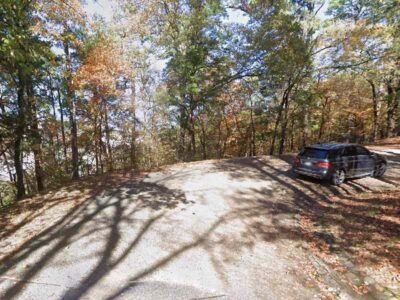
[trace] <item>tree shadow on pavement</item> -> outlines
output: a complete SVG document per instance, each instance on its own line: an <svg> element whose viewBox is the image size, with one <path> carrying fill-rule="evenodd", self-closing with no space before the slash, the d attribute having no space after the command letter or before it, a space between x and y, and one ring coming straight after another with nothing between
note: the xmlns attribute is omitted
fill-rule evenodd
<svg viewBox="0 0 400 300"><path fill-rule="evenodd" d="M396 252L395 245L388 243L400 237L399 228L393 218L398 218L398 199L383 200L371 198L354 200L353 196L367 188L355 183L345 184L339 188L314 180L304 180L293 175L287 166L291 156L278 159L261 158L225 160L214 163L213 171L223 173L233 181L238 183L245 181L264 183L259 188L251 187L239 189L229 196L230 210L212 220L200 220L206 224L204 231L195 229L189 240L172 245L172 249L149 262L145 263L141 269L134 269L118 290L112 292L106 299L115 299L134 287L145 277L164 267L191 249L200 248L207 252L216 270L223 276L225 265L241 258L242 251L255 249L260 243L273 243L281 248L284 256L288 247L310 246L322 253L327 251L351 256L361 249L368 249L371 257L363 257L370 262L387 260L396 267L400 267L399 262L391 255ZM29 261L29 267L21 272L19 280L5 289L3 295L5 299L17 298L22 291L22 287L40 274L42 270L58 259L65 249L79 247L82 240L97 240L102 245L96 252L94 265L81 276L78 284L74 283L61 295L61 299L78 299L83 297L114 270L121 266L145 238L152 233L160 222L165 221L169 213L174 214L177 208L187 206L189 202L184 191L168 188L168 183L162 184L145 181L139 176L119 176L115 175L95 183L86 199L73 206L50 225L23 243L13 252L2 258L0 262L0 276ZM77 261L89 258L83 254ZM355 265L351 271L359 275ZM354 299L358 296L353 292L349 292ZM15 232L18 228L8 233L8 237ZM129 234L124 234L124 230L129 230ZM202 201L200 192L198 202ZM374 247L380 242L380 247Z"/></svg>
<svg viewBox="0 0 400 300"><path fill-rule="evenodd" d="M145 182L136 176L129 176L123 180L120 176L110 176L101 181L101 186L96 185L91 191L88 198L64 213L55 223L42 229L41 232L29 238L16 249L1 259L0 264L0 276L21 266L29 261L28 267L22 271L15 283L5 289L2 294L4 299L10 299L17 298L25 284L30 282L49 264L54 262L58 255L84 238L88 239L101 240L102 250L96 255L98 259L95 266L81 280L79 286L69 289L62 298L67 299L78 299L101 279L122 263L149 230L167 211L187 202L184 194L153 183ZM129 241L121 241L121 229L128 226L138 228L137 232L133 231ZM148 215L144 220L136 217L136 213L148 209ZM8 236L18 230L18 226L7 232ZM79 253L76 253L76 259L79 260ZM27 218L23 223L29 222ZM116 255L117 246L119 250Z"/></svg>

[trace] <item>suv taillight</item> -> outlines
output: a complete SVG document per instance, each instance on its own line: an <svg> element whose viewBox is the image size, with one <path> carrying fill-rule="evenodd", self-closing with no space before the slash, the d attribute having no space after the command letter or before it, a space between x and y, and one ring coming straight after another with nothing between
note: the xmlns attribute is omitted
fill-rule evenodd
<svg viewBox="0 0 400 300"><path fill-rule="evenodd" d="M298 156L296 156L294 160L294 165L296 166L300 165L300 157Z"/></svg>
<svg viewBox="0 0 400 300"><path fill-rule="evenodd" d="M332 166L332 164L328 162L320 162L318 165L318 167L328 169Z"/></svg>

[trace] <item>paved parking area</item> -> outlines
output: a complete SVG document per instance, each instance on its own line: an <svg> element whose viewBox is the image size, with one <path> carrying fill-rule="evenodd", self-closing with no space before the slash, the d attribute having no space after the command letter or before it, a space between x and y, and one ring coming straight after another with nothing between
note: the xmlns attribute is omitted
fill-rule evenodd
<svg viewBox="0 0 400 300"><path fill-rule="evenodd" d="M374 288L364 293L351 286L362 287L365 283L364 275L356 270L356 265L349 265L355 271L345 277L351 281L342 280L343 275L310 250L307 234L302 223L305 216L318 215L321 201L330 201L330 197L346 197L360 193L392 189L400 182L400 154L387 152L391 167L383 179L366 178L350 181L337 188L322 182L295 177L290 170L291 155L278 158L264 157L179 164L142 176L125 176L107 179L108 187L100 186L85 189L77 185L46 195L46 205L37 208L27 207L31 212L19 215L5 225L1 235L0 298L7 299L247 299L308 299L334 295L341 299L372 298L382 294ZM345 218L336 225L345 227Z"/></svg>

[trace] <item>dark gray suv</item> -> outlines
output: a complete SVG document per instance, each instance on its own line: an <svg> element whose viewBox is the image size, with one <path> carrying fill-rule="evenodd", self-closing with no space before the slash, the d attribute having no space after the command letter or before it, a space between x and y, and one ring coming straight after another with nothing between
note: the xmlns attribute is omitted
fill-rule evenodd
<svg viewBox="0 0 400 300"><path fill-rule="evenodd" d="M372 152L360 145L350 144L315 144L304 148L296 157L293 164L293 169L295 173L321 179L328 179L335 185L339 185L343 183L346 178L357 178L367 176L381 177L385 173L387 166L387 160L382 156Z"/></svg>

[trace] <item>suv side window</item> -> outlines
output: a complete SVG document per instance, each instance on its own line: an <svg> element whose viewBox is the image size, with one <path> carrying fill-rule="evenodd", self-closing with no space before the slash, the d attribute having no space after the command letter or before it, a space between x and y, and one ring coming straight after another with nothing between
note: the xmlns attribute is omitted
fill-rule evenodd
<svg viewBox="0 0 400 300"><path fill-rule="evenodd" d="M357 152L355 147L353 146L349 146L345 147L345 148L343 152L343 156L353 156L357 155Z"/></svg>
<svg viewBox="0 0 400 300"><path fill-rule="evenodd" d="M366 149L360 146L358 146L356 147L357 153L357 155L369 155L369 151Z"/></svg>
<svg viewBox="0 0 400 300"><path fill-rule="evenodd" d="M335 159L341 157L343 154L343 149L337 149L329 151L328 158L331 159Z"/></svg>

